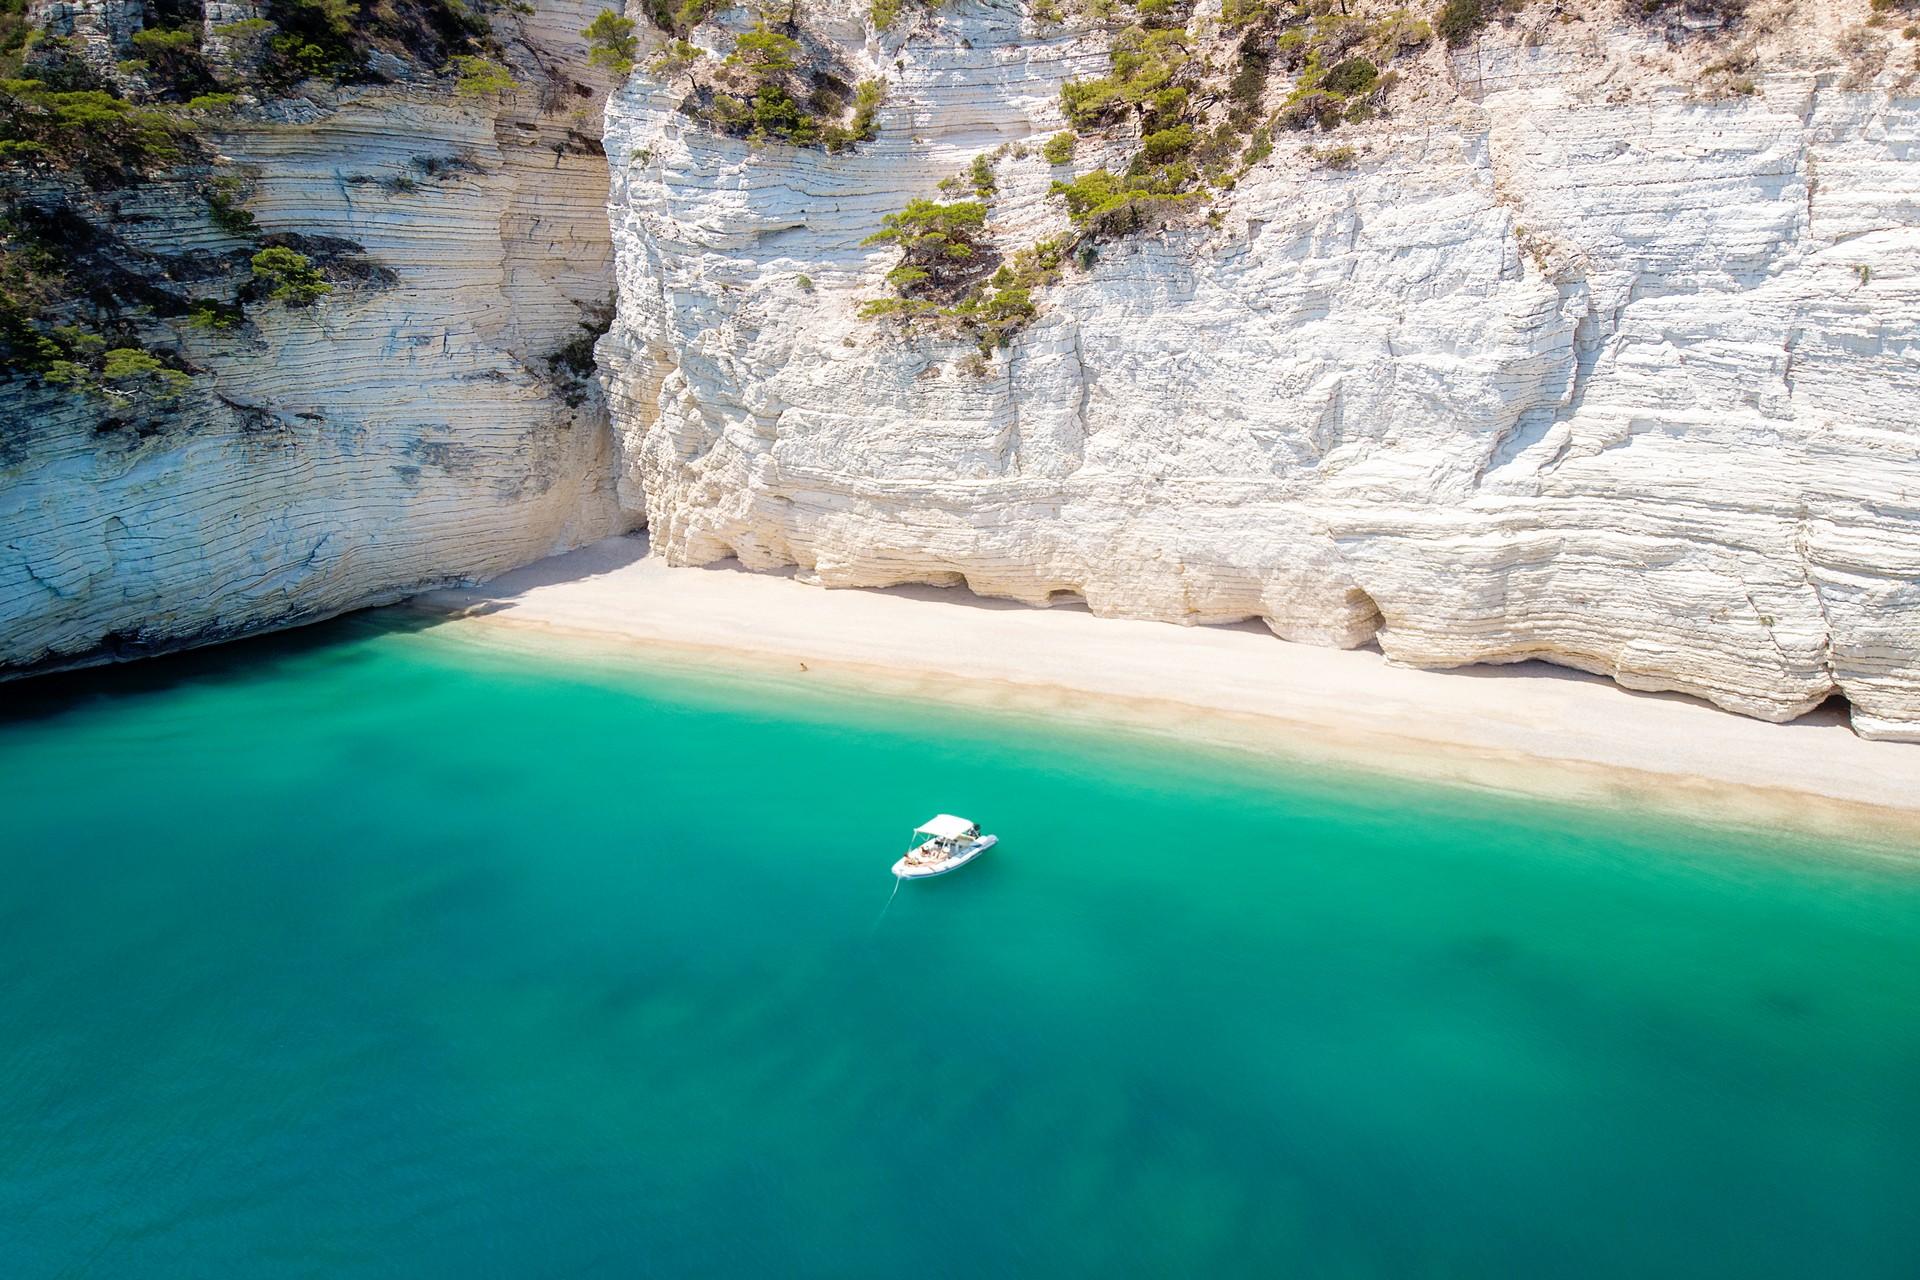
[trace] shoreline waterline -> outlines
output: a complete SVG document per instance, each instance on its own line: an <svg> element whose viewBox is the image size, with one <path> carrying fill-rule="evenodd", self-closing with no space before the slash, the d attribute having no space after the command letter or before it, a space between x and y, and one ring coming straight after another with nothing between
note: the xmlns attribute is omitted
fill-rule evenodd
<svg viewBox="0 0 1920 1280"><path fill-rule="evenodd" d="M1860 739L1832 716L1781 726L1755 721L1679 695L1636 693L1602 679L1535 663L1524 674L1496 668L1433 671L1391 666L1378 654L1296 645L1250 628L1186 628L985 600L957 589L825 590L779 575L725 569L673 569L647 557L644 537L608 540L474 588L428 592L393 608L436 620L435 630L479 644L600 661L965 708L1042 724L1125 731L1278 765L1367 773L1619 812L1646 810L1664 817L1759 833L1783 831L1910 852L1920 846L1920 748Z"/></svg>

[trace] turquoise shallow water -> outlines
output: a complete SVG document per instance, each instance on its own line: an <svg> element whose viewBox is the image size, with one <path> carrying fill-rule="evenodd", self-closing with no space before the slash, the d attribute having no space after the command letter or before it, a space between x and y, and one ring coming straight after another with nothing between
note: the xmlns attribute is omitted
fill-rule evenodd
<svg viewBox="0 0 1920 1280"><path fill-rule="evenodd" d="M1920 1243L1920 862L1184 752L1166 743L871 700L485 650L439 632L362 619L183 659L0 690L5 879L0 914L0 1262L7 1277L496 1276L1913 1276ZM881 916L906 828L943 807L983 819L1003 845L960 876L906 888Z"/></svg>

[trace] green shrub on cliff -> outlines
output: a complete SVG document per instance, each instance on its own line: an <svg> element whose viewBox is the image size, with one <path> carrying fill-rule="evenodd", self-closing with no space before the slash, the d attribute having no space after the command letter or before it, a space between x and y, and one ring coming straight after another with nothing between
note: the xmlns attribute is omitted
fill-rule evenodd
<svg viewBox="0 0 1920 1280"><path fill-rule="evenodd" d="M239 66L255 66L267 56L271 39L276 29L274 23L258 17L238 20L215 27L215 34L221 37Z"/></svg>
<svg viewBox="0 0 1920 1280"><path fill-rule="evenodd" d="M1072 242L1058 237L1019 250L988 277L949 286L935 296L895 296L868 300L860 309L862 319L891 319L905 326L933 325L974 340L981 358L1010 343L1014 335L1040 314L1034 293L1057 280ZM929 274L923 269L904 264L889 273L889 282L902 291L928 287Z"/></svg>
<svg viewBox="0 0 1920 1280"><path fill-rule="evenodd" d="M1157 162L1185 152L1193 146L1196 136L1192 125L1182 124L1170 128L1156 131L1145 136L1142 140L1142 154L1147 160Z"/></svg>
<svg viewBox="0 0 1920 1280"><path fill-rule="evenodd" d="M124 394L129 391L141 391L153 393L169 399L179 395L189 387L191 380L187 374L167 366L152 354L140 348L122 347L104 352L100 374L105 383Z"/></svg>
<svg viewBox="0 0 1920 1280"><path fill-rule="evenodd" d="M904 265L925 272L920 278L938 286L964 274L983 238L987 206L979 200L942 204L928 199L915 199L899 212L884 216L882 228L865 239L862 244L896 243L902 250Z"/></svg>
<svg viewBox="0 0 1920 1280"><path fill-rule="evenodd" d="M369 5L360 0L263 0L263 20L272 23L268 29L253 28L249 19L220 29L237 37L235 54L243 64L260 56L260 42L267 41L262 75L270 85L284 86L308 76L348 81L382 79L368 68L368 56L377 50L400 55L428 68L442 70L461 57L499 58L502 50L482 9L463 0L385 0ZM272 26L280 32L266 40Z"/></svg>
<svg viewBox="0 0 1920 1280"><path fill-rule="evenodd" d="M648 73L658 80L667 80L695 66L704 55L704 51L684 39L675 39L668 42L648 64ZM631 62L610 54L600 62L619 75L626 75L631 69Z"/></svg>
<svg viewBox="0 0 1920 1280"><path fill-rule="evenodd" d="M30 39L38 32L26 17L26 0L0 0L0 77L11 77L19 73L23 53Z"/></svg>
<svg viewBox="0 0 1920 1280"><path fill-rule="evenodd" d="M885 85L882 81L871 79L860 82L856 89L854 113L847 126L829 125L823 133L829 150L839 151L849 149L856 141L869 141L876 137L878 112L886 97Z"/></svg>
<svg viewBox="0 0 1920 1280"><path fill-rule="evenodd" d="M1436 11L1432 22L1435 29L1449 46L1459 46L1471 38L1485 20L1480 0L1445 0Z"/></svg>
<svg viewBox="0 0 1920 1280"><path fill-rule="evenodd" d="M327 282L324 273L304 255L287 247L275 246L258 251L249 262L255 282L264 288L267 297L296 307L307 306L332 291L333 286Z"/></svg>
<svg viewBox="0 0 1920 1280"><path fill-rule="evenodd" d="M175 400L191 387L190 375L165 363L151 352L139 347L119 347L103 351L97 363L87 359L53 359L40 374L47 385L63 387L78 393L100 397L123 407L138 398L149 397L164 401Z"/></svg>
<svg viewBox="0 0 1920 1280"><path fill-rule="evenodd" d="M186 100L217 88L212 72L203 59L200 48L201 34L197 25L189 27L150 27L133 34L131 43L141 65L141 70L154 91L172 100Z"/></svg>
<svg viewBox="0 0 1920 1280"><path fill-rule="evenodd" d="M660 78L691 72L681 111L725 133L759 143L776 142L799 147L820 146L837 153L877 136L879 109L885 98L885 83L876 79L863 80L855 87L835 73L838 65L809 63L806 47L763 17L753 28L738 35L732 50L716 65L684 40L674 41L647 68Z"/></svg>
<svg viewBox="0 0 1920 1280"><path fill-rule="evenodd" d="M882 31L890 30L906 8L913 7L928 10L939 8L947 0L870 0L869 13L873 26Z"/></svg>
<svg viewBox="0 0 1920 1280"><path fill-rule="evenodd" d="M646 0L646 14L655 27L666 32L683 35L710 17L719 6L719 0Z"/></svg>
<svg viewBox="0 0 1920 1280"><path fill-rule="evenodd" d="M1094 127L1130 108L1147 112L1153 128L1174 124L1189 92L1173 82L1189 61L1191 37L1184 28L1159 28L1131 27L1116 36L1110 56L1111 74L1101 78L1069 81L1061 87L1061 102L1070 122L1080 128Z"/></svg>
<svg viewBox="0 0 1920 1280"><path fill-rule="evenodd" d="M37 79L0 80L0 142L16 144L8 151L13 158L42 161L54 167L78 169L96 174L129 175L181 157L181 126L162 111L138 107L102 89L56 90Z"/></svg>
<svg viewBox="0 0 1920 1280"><path fill-rule="evenodd" d="M763 18L755 27L739 36L733 50L723 62L726 67L742 71L754 81L761 84L796 68L801 47L797 40L771 29Z"/></svg>
<svg viewBox="0 0 1920 1280"><path fill-rule="evenodd" d="M104 392L99 369L107 352L133 350L139 338L131 322L137 310L156 311L172 301L171 295L133 279L115 264L122 259L119 247L57 200L35 203L12 194L0 201L0 380L27 378L88 393ZM116 359L116 371L126 371L124 354Z"/></svg>
<svg viewBox="0 0 1920 1280"><path fill-rule="evenodd" d="M87 327L72 323L53 324L39 314L70 285L46 246L15 234L20 230L8 217L0 224L0 310L0 379L35 378L47 385L125 405L139 397L174 400L192 384L190 376L147 349L128 344L124 327L115 335L120 345Z"/></svg>
<svg viewBox="0 0 1920 1280"><path fill-rule="evenodd" d="M622 78L632 72L638 52L638 42L633 21L612 10L603 10L582 32L590 46L589 59L591 63L605 68ZM693 47L680 41L688 50Z"/></svg>
<svg viewBox="0 0 1920 1280"><path fill-rule="evenodd" d="M1094 234L1121 234L1145 224L1149 216L1183 202L1199 198L1200 193L1188 189L1193 181L1190 166L1170 165L1154 169L1118 174L1104 168L1087 173L1069 182L1054 181L1049 194L1062 199L1074 224Z"/></svg>
<svg viewBox="0 0 1920 1280"><path fill-rule="evenodd" d="M224 176L211 180L201 194L208 209L211 220L224 231L236 236L251 236L256 229L255 217L240 204L247 194L247 185L240 177Z"/></svg>
<svg viewBox="0 0 1920 1280"><path fill-rule="evenodd" d="M63 341L53 326L40 322L40 314L49 300L56 296L62 280L50 264L32 261L32 254L12 245L0 244L0 377L44 376L57 363L71 360L75 354L72 341ZM0 232L10 239L13 227L0 220Z"/></svg>
<svg viewBox="0 0 1920 1280"><path fill-rule="evenodd" d="M458 95L468 97L504 95L512 92L519 86L506 68L487 58L463 55L454 57L450 62L456 78L455 88Z"/></svg>

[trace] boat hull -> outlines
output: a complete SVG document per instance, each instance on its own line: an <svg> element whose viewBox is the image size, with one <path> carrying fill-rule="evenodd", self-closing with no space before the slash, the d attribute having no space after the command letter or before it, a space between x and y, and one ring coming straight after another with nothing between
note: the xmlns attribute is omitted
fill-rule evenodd
<svg viewBox="0 0 1920 1280"><path fill-rule="evenodd" d="M935 863L912 863L904 856L894 864L892 869L895 876L901 880L930 878L954 871L970 862L997 844L997 836L985 835L972 842L968 847L952 857Z"/></svg>

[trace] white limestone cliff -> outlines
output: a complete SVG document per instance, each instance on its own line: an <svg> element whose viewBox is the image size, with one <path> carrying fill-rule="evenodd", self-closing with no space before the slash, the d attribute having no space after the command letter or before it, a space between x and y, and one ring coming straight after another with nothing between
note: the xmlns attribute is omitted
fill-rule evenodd
<svg viewBox="0 0 1920 1280"><path fill-rule="evenodd" d="M1846 62L1833 30L1866 17L1866 0L1811 7L1766 50L1751 95L1706 96L1688 81L1703 61L1617 20L1490 32L1461 54L1433 49L1387 118L1340 131L1359 154L1350 171L1314 162L1310 136L1290 134L1205 218L1101 245L1097 261L1044 292L1041 316L981 372L968 346L856 318L896 254L860 243L890 212L1001 143L1038 143L1062 127L1059 84L1106 69L1099 40L1034 24L1013 0L967 0L881 36L855 15L824 28L850 66L889 81L881 138L851 154L752 146L708 131L677 111L678 92L635 76L607 105L619 316L600 350L611 388L624 504L646 509L655 551L678 563L792 564L829 587L942 581L1038 604L1070 592L1099 613L1202 623L1259 617L1291 640L1381 647L1396 660L1429 667L1538 658L1607 675L1634 689L1683 691L1750 715L1786 721L1840 692L1864 735L1920 739L1920 109L1897 69ZM1009 245L1066 227L1038 152L1003 159L990 221ZM1084 141L1075 170L1103 162Z"/></svg>
<svg viewBox="0 0 1920 1280"><path fill-rule="evenodd" d="M206 372L182 403L103 430L99 406L69 392L12 385L0 401L0 670L25 671L178 647L398 598L426 585L482 578L630 527L637 517L618 506L605 404L595 385L563 386L546 361L611 299L605 168L597 143L600 78L587 70L579 32L595 7L583 2L541 6L510 51L523 90L508 98L459 99L443 86L319 90L240 114L216 140L225 173L245 176L258 229L353 242L369 278L337 280L335 292L310 309L256 304L241 336L187 333L187 357ZM160 183L121 196L121 230L137 244L182 258L236 247L185 185Z"/></svg>

